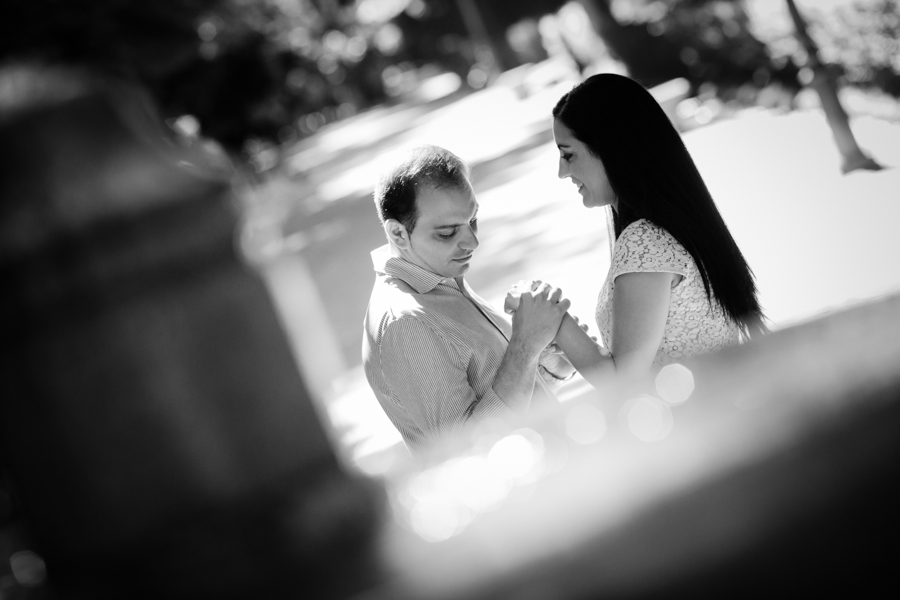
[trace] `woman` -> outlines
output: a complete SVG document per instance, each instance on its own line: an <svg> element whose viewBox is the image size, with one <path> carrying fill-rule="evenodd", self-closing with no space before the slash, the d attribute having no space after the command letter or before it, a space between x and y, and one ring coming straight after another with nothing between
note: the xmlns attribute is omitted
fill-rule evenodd
<svg viewBox="0 0 900 600"><path fill-rule="evenodd" d="M722 348L766 331L752 273L718 211L678 132L650 93L634 80L611 73L589 77L562 97L553 110L553 133L560 152L558 176L575 182L587 208L610 206L614 245L609 273L599 296L596 314L600 335L612 358L592 348L570 318L563 324L557 341L574 366L595 385L612 373L642 375L665 364Z"/></svg>

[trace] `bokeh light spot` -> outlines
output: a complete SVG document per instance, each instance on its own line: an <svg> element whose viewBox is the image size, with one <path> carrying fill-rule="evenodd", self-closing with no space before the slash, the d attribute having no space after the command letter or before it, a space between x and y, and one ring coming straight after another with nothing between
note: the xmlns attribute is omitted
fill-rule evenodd
<svg viewBox="0 0 900 600"><path fill-rule="evenodd" d="M671 411L668 406L658 399L648 395L643 395L630 400L623 406L622 414L631 433L644 442L650 442L662 440L670 433L673 423Z"/></svg>
<svg viewBox="0 0 900 600"><path fill-rule="evenodd" d="M387 23L380 28L374 37L374 42L379 51L386 56L394 55L399 49L403 41L403 34L399 27L391 23Z"/></svg>
<svg viewBox="0 0 900 600"><path fill-rule="evenodd" d="M23 587L38 587L44 583L47 575L45 563L43 559L37 554L31 551L25 550L14 553L10 559L10 566L15 580Z"/></svg>
<svg viewBox="0 0 900 600"><path fill-rule="evenodd" d="M205 21L199 25L197 32L200 39L205 42L211 42L216 36L218 32L216 25L210 21Z"/></svg>
<svg viewBox="0 0 900 600"><path fill-rule="evenodd" d="M542 448L538 448L533 441L520 434L513 434L502 439L495 444L488 453L488 460L494 469L503 476L511 478L519 478L528 474L540 459L542 452Z"/></svg>
<svg viewBox="0 0 900 600"><path fill-rule="evenodd" d="M354 36L347 41L346 48L347 57L354 61L360 61L368 49L368 45L365 39L360 36Z"/></svg>
<svg viewBox="0 0 900 600"><path fill-rule="evenodd" d="M410 512L410 520L413 530L424 539L431 542L443 541L453 536L463 524L459 507L450 498L435 494L425 500L417 503Z"/></svg>
<svg viewBox="0 0 900 600"><path fill-rule="evenodd" d="M587 404L578 404L569 410L565 418L565 427L567 435L577 443L585 445L595 443L601 439L605 433L607 428L604 414L597 408Z"/></svg>
<svg viewBox="0 0 900 600"><path fill-rule="evenodd" d="M170 125L174 131L183 136L188 137L193 137L197 136L200 130L200 122L195 116L188 114L179 117L170 123Z"/></svg>
<svg viewBox="0 0 900 600"><path fill-rule="evenodd" d="M445 485L449 492L470 510L477 512L486 512L499 506L507 495L510 487L509 481L501 477L497 477L489 462L485 458L478 456L473 456L458 460L455 464L449 465L445 473Z"/></svg>
<svg viewBox="0 0 900 600"><path fill-rule="evenodd" d="M660 398L670 405L679 405L684 403L694 391L695 386L693 374L688 368L678 364L671 364L663 367L657 375L655 382L656 391Z"/></svg>
<svg viewBox="0 0 900 600"><path fill-rule="evenodd" d="M467 82L473 89L479 89L485 86L488 79L487 71L477 66L470 70L467 76Z"/></svg>

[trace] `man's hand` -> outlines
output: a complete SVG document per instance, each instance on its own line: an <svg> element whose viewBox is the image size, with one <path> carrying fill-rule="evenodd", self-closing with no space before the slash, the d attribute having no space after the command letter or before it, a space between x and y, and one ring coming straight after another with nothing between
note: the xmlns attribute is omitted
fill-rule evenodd
<svg viewBox="0 0 900 600"><path fill-rule="evenodd" d="M507 349L493 383L494 392L509 406L517 410L526 410L531 401L539 357L542 351L547 348L556 335L570 304L569 300L562 298L561 291L541 282L520 282L515 291L516 300L513 306L506 305L507 312L513 312L512 332Z"/></svg>
<svg viewBox="0 0 900 600"><path fill-rule="evenodd" d="M513 330L510 343L516 342L521 345L527 355L536 358L543 349L547 347L556 335L561 321L570 306L570 300L562 298L562 291L545 283L535 282L531 290L521 290L518 303L513 314Z"/></svg>

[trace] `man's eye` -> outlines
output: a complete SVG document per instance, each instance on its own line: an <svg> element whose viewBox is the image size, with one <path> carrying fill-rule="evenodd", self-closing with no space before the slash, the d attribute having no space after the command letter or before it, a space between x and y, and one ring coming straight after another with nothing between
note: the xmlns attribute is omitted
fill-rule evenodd
<svg viewBox="0 0 900 600"><path fill-rule="evenodd" d="M455 236L456 231L455 230L451 232L446 234L437 234L437 236L441 239L448 240Z"/></svg>

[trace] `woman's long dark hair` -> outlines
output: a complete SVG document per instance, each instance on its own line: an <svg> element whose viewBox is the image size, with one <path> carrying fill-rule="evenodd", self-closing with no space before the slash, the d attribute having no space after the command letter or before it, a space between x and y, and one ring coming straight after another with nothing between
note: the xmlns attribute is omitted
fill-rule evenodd
<svg viewBox="0 0 900 600"><path fill-rule="evenodd" d="M553 117L558 120L602 162L611 186L618 200L613 222L616 239L629 224L643 218L666 230L690 253L699 269L709 301L715 300L730 320L738 324L747 337L767 331L759 302L753 274L727 227L679 134L653 96L641 85L628 77L612 74L599 74L588 78L562 97L553 110Z"/></svg>

